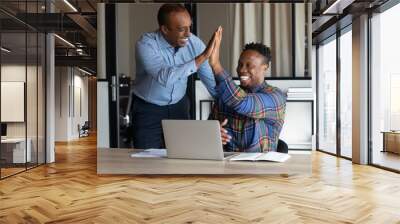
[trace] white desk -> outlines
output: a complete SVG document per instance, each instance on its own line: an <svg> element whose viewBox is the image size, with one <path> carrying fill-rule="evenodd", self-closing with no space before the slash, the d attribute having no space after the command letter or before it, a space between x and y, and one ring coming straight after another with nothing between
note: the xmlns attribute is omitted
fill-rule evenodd
<svg viewBox="0 0 400 224"><path fill-rule="evenodd" d="M3 155L8 153L12 154L12 161L8 161L11 163L25 163L25 158L27 158L27 162L31 162L31 140L29 137L25 142L25 138L8 138L4 139L1 139L2 149L2 157L4 157ZM27 141L27 149L25 154L25 145Z"/></svg>
<svg viewBox="0 0 400 224"><path fill-rule="evenodd" d="M290 159L283 163L267 162L250 162L198 160L173 159L161 158L131 158L130 154L136 151L132 149L121 149L99 148L97 150L97 174L103 175L114 174L132 175L151 174L311 174L311 155L293 154Z"/></svg>

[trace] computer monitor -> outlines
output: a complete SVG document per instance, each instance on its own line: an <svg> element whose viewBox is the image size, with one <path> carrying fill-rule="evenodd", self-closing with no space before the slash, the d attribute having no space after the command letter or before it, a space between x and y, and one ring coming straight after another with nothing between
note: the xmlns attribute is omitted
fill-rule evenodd
<svg viewBox="0 0 400 224"><path fill-rule="evenodd" d="M7 124L5 123L1 123L1 134L2 138L3 136L7 136Z"/></svg>

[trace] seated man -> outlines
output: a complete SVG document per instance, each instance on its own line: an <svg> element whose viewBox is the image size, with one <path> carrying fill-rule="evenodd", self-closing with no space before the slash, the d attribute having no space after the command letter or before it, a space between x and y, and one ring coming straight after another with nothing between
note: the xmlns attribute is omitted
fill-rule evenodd
<svg viewBox="0 0 400 224"><path fill-rule="evenodd" d="M269 85L265 82L264 77L268 69L271 58L271 53L269 48L260 43L252 43L246 44L240 56L237 67L237 73L240 79L240 86L235 84L230 74L226 72L220 63L219 56L219 51L222 34L222 28L219 28L215 34L214 48L209 60L217 83L217 95L211 118L221 121L221 126L226 126L221 131L225 151L257 152L276 151L280 134L284 121L286 102L286 96L279 88Z"/></svg>

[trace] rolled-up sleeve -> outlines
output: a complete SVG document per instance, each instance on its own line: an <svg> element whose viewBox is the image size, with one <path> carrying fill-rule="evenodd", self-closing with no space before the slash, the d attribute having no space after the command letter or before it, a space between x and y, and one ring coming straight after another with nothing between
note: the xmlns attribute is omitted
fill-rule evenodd
<svg viewBox="0 0 400 224"><path fill-rule="evenodd" d="M214 97L216 96L216 83L215 81L213 72L208 62L208 60L207 60L202 64L201 64L199 68L198 73L200 79L207 89L210 94ZM199 54L200 54L204 51L206 47L204 43L198 38L195 38L194 41L197 46L198 55Z"/></svg>

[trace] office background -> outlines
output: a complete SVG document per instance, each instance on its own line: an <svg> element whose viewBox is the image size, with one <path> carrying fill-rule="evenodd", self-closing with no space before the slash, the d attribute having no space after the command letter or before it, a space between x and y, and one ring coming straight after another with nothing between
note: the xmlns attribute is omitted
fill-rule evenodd
<svg viewBox="0 0 400 224"><path fill-rule="evenodd" d="M281 88L287 92L290 88L303 87L309 89L308 96L289 98L287 116L287 120L282 133L282 138L287 141L292 149L301 149L312 150L315 119L314 113L311 74L311 4L302 3L290 4L283 3L275 4L266 3L216 4L201 4L190 5L186 6L192 14L193 28L192 32L196 34L206 43L215 29L219 25L224 26L224 32L222 46L222 64L237 78L236 71L237 60L245 43L252 42L263 42L271 47L273 55L271 68L266 76L267 82ZM133 80L135 76L134 46L139 37L145 32L153 31L158 28L156 17L158 9L161 4L131 4L121 3L113 5L115 9L115 59L115 72L119 78L113 78L121 82L121 78ZM188 83L188 95L192 102L191 106L193 119L207 119L210 109L210 103L211 97L195 75ZM101 119L99 126L103 126L98 133L99 141L99 146L112 145L116 147L131 147L129 140L129 133L123 129L119 129L120 123L113 129L113 125L121 121L120 117L115 119L108 124L106 119ZM122 117L126 117L128 95L119 89L120 99L117 106L109 105L109 111L117 112ZM115 90L106 90L107 87L100 82L99 94L106 96ZM108 136L119 136L118 142L107 142ZM99 105L98 111L105 112L106 104ZM111 131L118 129L114 135L105 130ZM103 73L99 72L99 77L104 77ZM259 24L254 21L265 21ZM107 117L107 115L98 115L102 117ZM256 24L251 27L247 24Z"/></svg>
<svg viewBox="0 0 400 224"><path fill-rule="evenodd" d="M45 68L46 59L45 42L45 34L39 30L20 21L14 20L10 15L1 10L0 15L3 21L7 20L14 21L12 24L8 23L0 23L0 33L1 51L0 62L1 70L0 75L1 87L1 112L2 136L0 147L0 177L2 178L37 166L45 162ZM28 5L21 2L20 7L31 13L37 13L42 9L38 8L39 2L36 4Z"/></svg>

